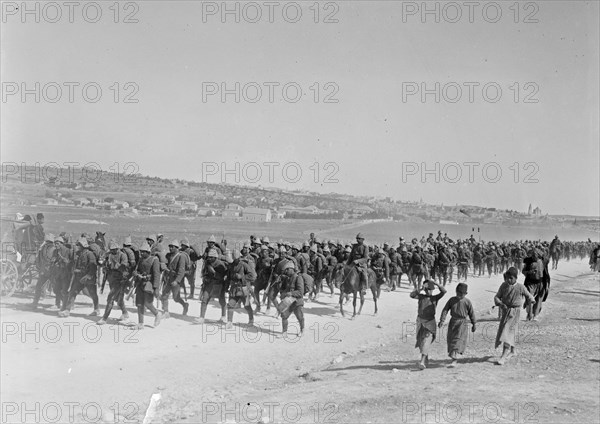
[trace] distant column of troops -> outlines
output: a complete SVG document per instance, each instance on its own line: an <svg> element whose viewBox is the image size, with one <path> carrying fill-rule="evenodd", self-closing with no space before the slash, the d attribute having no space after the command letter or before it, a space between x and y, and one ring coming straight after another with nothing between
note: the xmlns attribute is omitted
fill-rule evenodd
<svg viewBox="0 0 600 424"><path fill-rule="evenodd" d="M244 307L249 316L249 326L254 324L251 299L257 304L256 313L261 309L260 293L264 292L263 302L277 306L283 321L283 331L287 331L289 316L294 313L304 331L303 303L318 298L326 282L332 297L341 282L338 271L345 265L355 265L360 271L360 290L364 293L368 285L366 271L369 267L375 272L378 288L385 283L392 292L400 286L403 275L407 275L409 284L418 292L422 291L424 281L437 281L442 288L451 283L456 269L456 279L466 281L469 269L477 276L503 273L512 267L525 275L525 284L529 289L543 280L550 260L554 258L590 257L590 267L597 271L599 266L600 245L590 242L562 242L556 237L551 243L531 241L493 242L478 241L472 236L468 239L455 241L439 231L436 238L431 232L428 236L406 242L400 236L398 245L366 245L362 234L358 234L355 243L319 239L313 233L307 241L296 243L282 241L273 244L267 236L260 239L253 236L235 248L228 249L225 239L218 243L213 235L203 245L193 244L188 240L172 240L165 246L163 234L149 235L138 248L128 235L120 247L114 240L104 247L103 234L99 233L95 239L84 233L74 243L65 232L58 236L47 235L36 256L40 275L32 306L37 307L44 283L49 279L53 280L56 299L54 307L60 317L68 317L78 294L83 290L93 300L93 316L101 316L97 290L108 282L110 289L105 310L98 324L106 324L115 301L122 312L121 319L129 319L124 299L134 296L138 312L138 328L143 328L144 314L146 308L155 316L154 326L159 325L161 319L170 318L169 298L182 305L184 317L188 313L189 301L195 297L197 263L202 260L200 293L201 311L197 322L203 324L209 301L217 297L221 308L221 320L231 327L235 308ZM541 311L541 301L527 313L532 320ZM547 296L547 289L532 289L535 298ZM162 312L154 306L154 298L162 302Z"/></svg>

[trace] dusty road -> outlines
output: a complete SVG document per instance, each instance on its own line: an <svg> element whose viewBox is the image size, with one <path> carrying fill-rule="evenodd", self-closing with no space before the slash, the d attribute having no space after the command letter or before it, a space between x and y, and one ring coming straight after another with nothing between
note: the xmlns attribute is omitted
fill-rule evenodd
<svg viewBox="0 0 600 424"><path fill-rule="evenodd" d="M414 348L416 301L409 298L406 282L399 292L382 292L379 315L375 317L369 293L362 315L353 320L342 318L336 307L337 299L325 295L305 307L307 329L303 338L297 338L295 317L290 318L290 338L282 339L280 320L262 313L255 318L257 328L247 329L245 312L236 313L234 330L226 331L217 321L220 315L216 302L210 305L205 326L192 323L199 314L199 301L193 301L188 317L182 317L179 305L171 307L172 317L153 330L151 316L146 314L146 328L138 332L116 322L121 313L115 309L107 326L95 326L96 317L86 317L92 309L90 299L81 294L72 316L64 320L47 310L53 299L44 299L38 312L28 311L29 295L1 300L2 335L1 356L2 422L142 422L153 393L162 394L153 422L193 423L212 422L331 422L370 423L382 422L597 422L600 410L600 301L599 276L591 274L583 261L561 263L558 271L553 271L551 293L538 323L522 323L518 355L502 368L491 361L501 353L493 348L497 324L492 300L502 277L469 278L469 295L481 320L477 332L472 334L467 351L458 368L449 369L443 329L434 345L430 367L423 372L416 369L418 351ZM455 282L438 308L438 318L445 301L454 293ZM135 317L134 307L129 302L130 316Z"/></svg>

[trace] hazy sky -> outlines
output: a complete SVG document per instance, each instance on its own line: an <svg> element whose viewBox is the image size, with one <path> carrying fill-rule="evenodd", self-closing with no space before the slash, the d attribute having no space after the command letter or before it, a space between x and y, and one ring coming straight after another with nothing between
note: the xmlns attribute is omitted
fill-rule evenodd
<svg viewBox="0 0 600 424"><path fill-rule="evenodd" d="M518 17L512 1L498 1L502 15L495 24L496 10L482 1L474 10L471 24L467 5L462 7L462 17L452 24L458 3L428 2L430 8L440 7L440 23L431 15L421 16L421 2L367 1L321 2L316 24L313 2L299 2L303 16L294 24L295 4L276 1L271 24L266 3L240 4L240 23L232 13L222 23L222 2L140 1L121 8L117 23L110 2L98 2L103 14L97 23L85 22L82 11L87 2L80 2L69 23L69 9L63 5L61 20L52 24L57 11L40 5L40 24L33 15L22 16L21 3L3 2L1 38L2 56L1 162L98 162L105 170L113 163L136 162L142 174L219 182L222 174L209 175L206 163L225 163L230 170L240 163L239 176L257 179L256 185L356 194L368 194L446 204L474 204L525 211L530 202L547 213L600 215L599 86L599 2L572 1L521 2ZM103 93L96 103L85 101L80 88L90 81L99 85ZM239 104L233 95L209 95L208 88L221 90L221 82L234 94L236 82L240 82ZM40 103L32 93L22 101L21 82L30 90L40 82ZM80 83L70 104L66 82ZM271 185L267 162L278 162ZM285 163L297 162L303 175L295 183L296 169ZM258 178L251 162L261 164L262 178ZM93 21L96 11L88 6L85 17ZM421 99L422 82L432 92ZM62 97L55 104L56 87L62 86ZM131 12L138 23L122 23ZM440 103L435 102L435 83L439 83ZM263 12L260 21L252 23L258 8ZM293 104L297 86L304 95ZM269 101L269 83L273 83L273 102ZM324 183L330 172L338 182ZM262 95L255 103L256 87L261 87ZM128 93L137 103L122 102ZM315 183L314 162L321 170ZM469 83L473 89L473 102L469 102ZM453 103L459 86L463 96ZM433 172L421 176L422 165ZM118 85L120 102L113 100ZM234 183L235 171L225 179Z"/></svg>

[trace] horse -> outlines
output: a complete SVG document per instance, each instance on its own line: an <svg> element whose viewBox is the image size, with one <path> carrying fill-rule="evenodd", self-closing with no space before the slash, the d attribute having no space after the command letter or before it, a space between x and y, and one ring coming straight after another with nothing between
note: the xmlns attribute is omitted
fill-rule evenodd
<svg viewBox="0 0 600 424"><path fill-rule="evenodd" d="M347 265L339 264L334 268L333 275L333 279L340 288L340 293L339 302L341 315L344 317L343 302L344 297L348 294L353 294L353 315L351 319L354 319L357 314L356 307L357 293L360 293L360 307L358 313L360 316L364 303L364 294L359 290L360 278L360 274L355 265ZM378 312L377 302L378 296L378 290L375 272L369 268L367 270L368 276L368 280L367 284L373 294L374 306L375 310L373 315L376 316Z"/></svg>

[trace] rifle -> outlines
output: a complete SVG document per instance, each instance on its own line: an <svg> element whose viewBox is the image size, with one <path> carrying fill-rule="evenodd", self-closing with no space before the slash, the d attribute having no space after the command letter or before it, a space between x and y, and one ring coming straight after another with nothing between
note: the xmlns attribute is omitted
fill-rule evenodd
<svg viewBox="0 0 600 424"><path fill-rule="evenodd" d="M103 294L108 275L107 269L104 269L103 275L103 279L102 281L100 294ZM102 260L100 263L101 267L103 263L103 261Z"/></svg>
<svg viewBox="0 0 600 424"><path fill-rule="evenodd" d="M132 286L129 290L126 299L128 302L135 293L137 288L134 276L132 276L129 280L128 278L128 283L131 282L133 282ZM146 278L145 276L142 278Z"/></svg>

